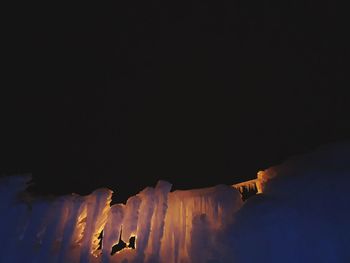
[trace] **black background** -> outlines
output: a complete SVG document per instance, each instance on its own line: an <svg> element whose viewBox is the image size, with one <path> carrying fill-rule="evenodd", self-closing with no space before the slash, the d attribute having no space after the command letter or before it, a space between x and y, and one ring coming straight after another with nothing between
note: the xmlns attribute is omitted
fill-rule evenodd
<svg viewBox="0 0 350 263"><path fill-rule="evenodd" d="M176 190L209 186L221 183L230 184L254 178L257 171L279 163L290 156L309 151L322 144L348 139L350 134L347 71L348 57L347 28L345 9L335 2L300 1L300 3L275 1L212 1L128 2L102 5L12 6L5 10L3 37L3 60L4 65L1 101L1 153L0 168L2 174L32 172L35 184L30 191L41 194L61 194L75 192L86 194L99 187L108 187L116 191L116 200L120 201L148 186L153 186L160 179L169 180Z"/></svg>

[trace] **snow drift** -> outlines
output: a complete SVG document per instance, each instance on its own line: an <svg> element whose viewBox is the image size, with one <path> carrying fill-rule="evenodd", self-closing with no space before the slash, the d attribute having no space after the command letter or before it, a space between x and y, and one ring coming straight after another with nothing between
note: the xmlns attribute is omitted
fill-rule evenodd
<svg viewBox="0 0 350 263"><path fill-rule="evenodd" d="M129 198L126 204L118 204L110 206L112 191L108 189L99 189L87 196L72 195L59 197L52 200L31 198L25 191L30 176L18 176L4 177L0 179L0 232L2 236L0 243L0 262L97 262L165 262L169 263L208 262L350 262L350 198L348 192L350 169L350 143L345 143L324 147L313 153L297 157L259 173L257 179L233 186L221 185L210 188L171 192L171 184L161 180L154 188L148 187L135 196ZM243 202L241 194L245 189L256 190L257 194Z"/></svg>
<svg viewBox="0 0 350 263"><path fill-rule="evenodd" d="M272 179L267 182L263 194L250 198L235 216L235 224L231 227L228 239L232 248L232 252L235 262L283 262L287 263L302 262L350 262L350 197L349 193L350 177L350 143L344 143L325 146L312 153L295 157L278 166L269 169L264 172Z"/></svg>

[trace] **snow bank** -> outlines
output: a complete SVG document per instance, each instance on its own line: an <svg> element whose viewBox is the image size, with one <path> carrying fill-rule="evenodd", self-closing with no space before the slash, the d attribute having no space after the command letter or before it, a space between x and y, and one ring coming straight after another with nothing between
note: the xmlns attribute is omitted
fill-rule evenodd
<svg viewBox="0 0 350 263"><path fill-rule="evenodd" d="M318 151L291 159L280 165L269 169L264 172L272 179L266 183L263 195L258 195L249 199L237 214L235 223L231 228L229 241L233 250L232 252L235 262L326 262L350 262L350 197L349 193L350 175L350 143L331 145L318 149Z"/></svg>

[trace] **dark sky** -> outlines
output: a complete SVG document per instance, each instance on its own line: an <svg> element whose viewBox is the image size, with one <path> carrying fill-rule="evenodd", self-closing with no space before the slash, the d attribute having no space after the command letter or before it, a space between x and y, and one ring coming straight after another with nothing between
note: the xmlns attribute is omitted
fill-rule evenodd
<svg viewBox="0 0 350 263"><path fill-rule="evenodd" d="M6 47L3 51L5 67L1 100L2 129L0 170L3 175L31 171L36 184L31 190L40 193L60 194L74 192L86 194L99 187L105 186L116 190L116 199L120 201L161 179L170 181L177 190L209 186L221 183L229 184L253 178L258 170L277 164L292 155L305 152L325 143L350 138L347 64L348 58L347 27L345 9L335 3L268 1L249 1L144 1L102 6L45 6L11 7L5 19L3 36Z"/></svg>

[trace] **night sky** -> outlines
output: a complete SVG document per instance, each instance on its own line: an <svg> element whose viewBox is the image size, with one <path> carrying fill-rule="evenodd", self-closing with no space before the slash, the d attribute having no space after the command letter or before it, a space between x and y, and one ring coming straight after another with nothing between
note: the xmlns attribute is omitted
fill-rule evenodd
<svg viewBox="0 0 350 263"><path fill-rule="evenodd" d="M348 83L348 59L347 26L344 8L335 4L306 1L293 2L255 1L147 1L119 3L107 6L48 6L12 7L5 18L3 38L6 46L2 51L5 69L2 73L0 174L32 172L34 184L30 191L40 194L65 194L73 192L86 194L99 187L108 187L116 191L116 201L123 201L147 186L154 186L159 178L173 183L173 189L186 189L234 183L254 178L258 171L280 163L290 156L309 151L320 145L350 138Z"/></svg>

